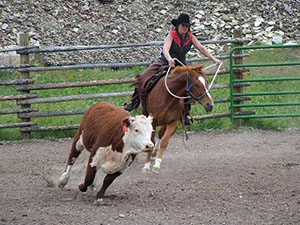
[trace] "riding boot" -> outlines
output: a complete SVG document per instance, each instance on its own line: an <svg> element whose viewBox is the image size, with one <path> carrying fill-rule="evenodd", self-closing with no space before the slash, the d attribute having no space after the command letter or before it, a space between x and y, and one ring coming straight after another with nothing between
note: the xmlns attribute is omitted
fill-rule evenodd
<svg viewBox="0 0 300 225"><path fill-rule="evenodd" d="M185 101L184 110L183 115L184 113L184 124L186 125L190 125L194 122L192 120L188 118L188 115L190 115L191 105L186 99Z"/></svg>
<svg viewBox="0 0 300 225"><path fill-rule="evenodd" d="M129 103L125 103L124 108L125 110L130 112L131 111L134 109L138 108L138 107L140 103L139 94L137 89L136 87L132 96L131 102Z"/></svg>

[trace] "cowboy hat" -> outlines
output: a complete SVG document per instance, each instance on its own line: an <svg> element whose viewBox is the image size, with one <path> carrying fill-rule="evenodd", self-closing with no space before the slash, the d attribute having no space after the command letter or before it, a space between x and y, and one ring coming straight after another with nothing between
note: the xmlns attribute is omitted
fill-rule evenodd
<svg viewBox="0 0 300 225"><path fill-rule="evenodd" d="M178 26L180 24L188 26L192 25L190 21L190 18L188 14L186 14L182 13L182 15L181 13L177 19L172 19L171 23L175 26Z"/></svg>

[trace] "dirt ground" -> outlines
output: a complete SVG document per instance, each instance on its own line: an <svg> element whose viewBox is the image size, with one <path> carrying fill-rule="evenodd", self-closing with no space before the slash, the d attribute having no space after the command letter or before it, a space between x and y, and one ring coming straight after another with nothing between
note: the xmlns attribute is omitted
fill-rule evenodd
<svg viewBox="0 0 300 225"><path fill-rule="evenodd" d="M144 155L140 155L133 165L110 186L106 193L105 204L100 206L92 205L97 192L89 190L85 193L78 192L77 185L83 180L88 154L82 154L73 168L70 181L63 191L57 187L57 180L63 171L68 153L71 139L62 139L54 141L46 140L33 140L29 142L1 143L0 148L0 224L9 225L22 224L26 225L37 224L45 225L68 224L110 225L121 224L156 224L197 224L210 225L214 224L247 225L300 225L300 130L279 132L254 130L252 131L225 132L215 132L190 134L190 139L186 144L190 150L184 147L182 135L176 135L172 138L167 152L165 153L160 174L142 174ZM104 175L100 174L98 190Z"/></svg>

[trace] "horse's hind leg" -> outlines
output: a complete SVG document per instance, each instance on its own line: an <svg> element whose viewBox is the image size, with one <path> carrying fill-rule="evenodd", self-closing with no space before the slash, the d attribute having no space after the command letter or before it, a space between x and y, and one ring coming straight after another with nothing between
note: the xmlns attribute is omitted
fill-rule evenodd
<svg viewBox="0 0 300 225"><path fill-rule="evenodd" d="M160 143L160 147L156 158L155 161L155 163L153 167L153 172L158 173L160 169L160 165L162 160L163 154L168 145L169 140L174 133L178 127L178 123L177 121L172 123L167 126L166 131L165 131Z"/></svg>
<svg viewBox="0 0 300 225"><path fill-rule="evenodd" d="M158 139L155 143L155 145L152 151L152 157L155 157L156 156L158 151L159 151L160 145L161 140L166 130L167 126L161 126L158 134Z"/></svg>
<svg viewBox="0 0 300 225"><path fill-rule="evenodd" d="M84 148L82 141L82 135L79 134L82 132L78 131L75 136L71 146L70 152L67 160L67 164L65 169L63 173L59 179L58 184L60 188L63 188L67 183L70 177L71 169L76 160Z"/></svg>
<svg viewBox="0 0 300 225"><path fill-rule="evenodd" d="M151 171L151 157L152 153L155 150L151 150L153 151L148 153L147 154L147 155L143 169L142 168L143 173L146 173ZM153 130L151 140L154 144L155 142L155 137L156 127L153 123L152 126L153 124Z"/></svg>

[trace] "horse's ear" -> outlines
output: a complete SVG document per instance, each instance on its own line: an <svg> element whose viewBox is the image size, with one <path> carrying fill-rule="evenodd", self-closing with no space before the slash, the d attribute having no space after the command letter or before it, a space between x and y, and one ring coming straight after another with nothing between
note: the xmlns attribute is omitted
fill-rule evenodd
<svg viewBox="0 0 300 225"><path fill-rule="evenodd" d="M203 73L203 65L198 65L200 66L196 66L192 68L192 70L199 74L199 73Z"/></svg>
<svg viewBox="0 0 300 225"><path fill-rule="evenodd" d="M149 113L148 117L147 118L150 122L151 124L153 121L153 117L152 113Z"/></svg>

